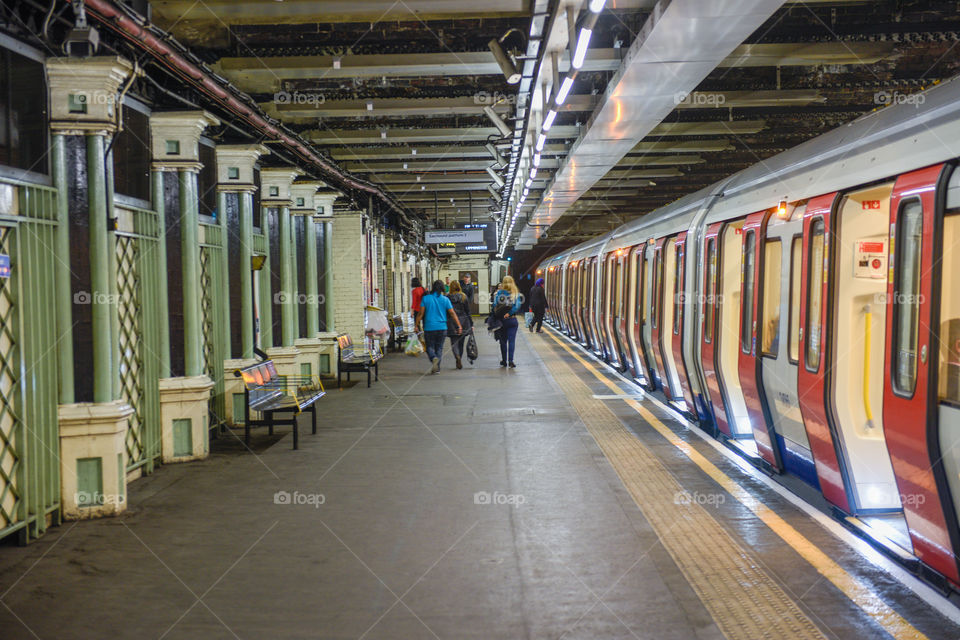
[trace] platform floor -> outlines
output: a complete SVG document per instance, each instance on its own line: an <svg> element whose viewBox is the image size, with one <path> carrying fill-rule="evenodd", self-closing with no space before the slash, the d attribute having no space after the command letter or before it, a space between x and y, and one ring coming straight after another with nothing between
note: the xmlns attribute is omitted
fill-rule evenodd
<svg viewBox="0 0 960 640"><path fill-rule="evenodd" d="M203 638L564 639L959 638L960 628L869 560L870 552L847 545L739 465L595 365L559 337L520 332L515 370L500 369L495 343L481 335L479 362L456 372L449 356L438 376L425 375L426 359L391 354L381 365L381 381L369 389L362 384L326 395L318 435L302 429L300 451L291 451L289 435L273 441L261 435L254 452L221 441L208 461L166 467L130 486L130 511L118 518L64 524L28 547L0 546L0 638Z"/></svg>

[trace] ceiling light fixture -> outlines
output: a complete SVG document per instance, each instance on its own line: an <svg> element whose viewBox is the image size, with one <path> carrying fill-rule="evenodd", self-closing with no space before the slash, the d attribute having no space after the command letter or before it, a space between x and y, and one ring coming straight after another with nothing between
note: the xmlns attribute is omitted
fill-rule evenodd
<svg viewBox="0 0 960 640"><path fill-rule="evenodd" d="M555 100L555 102L558 106L564 104L565 101L573 85L573 78L569 75L564 78L561 84Z"/></svg>
<svg viewBox="0 0 960 640"><path fill-rule="evenodd" d="M521 78L521 75L510 56L504 50L498 39L492 39L487 43L508 84L518 84Z"/></svg>
<svg viewBox="0 0 960 640"><path fill-rule="evenodd" d="M585 27L581 29L577 39L575 52L572 61L573 68L580 70L584 62L586 53L589 46L590 39L592 34L592 30Z"/></svg>
<svg viewBox="0 0 960 640"><path fill-rule="evenodd" d="M508 136L513 131L495 111L491 106L488 105L483 107L483 111L494 125L499 131L502 137Z"/></svg>
<svg viewBox="0 0 960 640"><path fill-rule="evenodd" d="M542 126L542 129L544 132L549 131L557 115L557 111L551 108L547 113Z"/></svg>

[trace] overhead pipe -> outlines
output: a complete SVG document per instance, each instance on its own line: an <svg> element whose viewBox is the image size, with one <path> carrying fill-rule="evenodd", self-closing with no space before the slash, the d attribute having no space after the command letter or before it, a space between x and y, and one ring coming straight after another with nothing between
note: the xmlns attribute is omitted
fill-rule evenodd
<svg viewBox="0 0 960 640"><path fill-rule="evenodd" d="M135 46L153 55L161 65L183 77L205 94L217 102L224 108L245 120L263 135L285 145L306 161L316 165L323 171L348 186L380 197L409 224L413 224L404 210L387 194L377 186L355 178L313 150L305 140L270 122L257 108L247 104L241 99L247 97L227 83L217 81L210 72L205 71L185 58L167 42L176 42L165 32L162 38L154 33L154 27L141 25L142 19L139 15L132 16L109 0L85 0L86 10L104 25L127 39Z"/></svg>

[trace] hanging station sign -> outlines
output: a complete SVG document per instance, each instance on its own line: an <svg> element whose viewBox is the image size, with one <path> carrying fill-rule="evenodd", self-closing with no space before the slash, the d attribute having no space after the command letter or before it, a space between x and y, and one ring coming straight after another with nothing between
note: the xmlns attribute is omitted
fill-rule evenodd
<svg viewBox="0 0 960 640"><path fill-rule="evenodd" d="M430 244L443 244L454 243L458 244L467 243L479 243L483 242L483 231L478 229L450 229L448 230L429 230L425 231L425 243Z"/></svg>

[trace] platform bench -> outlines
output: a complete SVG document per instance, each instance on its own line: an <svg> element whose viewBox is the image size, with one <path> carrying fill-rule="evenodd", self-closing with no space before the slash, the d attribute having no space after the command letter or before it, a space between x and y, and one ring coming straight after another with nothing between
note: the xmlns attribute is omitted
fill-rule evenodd
<svg viewBox="0 0 960 640"><path fill-rule="evenodd" d="M294 451L299 448L298 415L307 410L312 414L312 433L316 435L317 429L316 402L326 394L317 376L279 376L272 360L267 360L245 368L235 370L234 375L242 378L245 386L244 396L244 411L245 443L249 445L250 439L250 431L252 427L267 426L271 435L275 424L288 424L292 426ZM259 412L262 416L259 420L251 417L252 412Z"/></svg>
<svg viewBox="0 0 960 640"><path fill-rule="evenodd" d="M352 339L348 334L344 333L337 336L338 352L337 377L338 389L341 385L341 378L343 373L347 373L347 381L350 381L350 372L366 372L368 389L371 385L371 370L375 371L375 380L378 380L378 362L383 356L379 353L355 348Z"/></svg>
<svg viewBox="0 0 960 640"><path fill-rule="evenodd" d="M414 331L408 331L403 315L396 315L391 318L390 323L393 330L391 342L392 348L396 351L404 351L407 338L415 335Z"/></svg>

